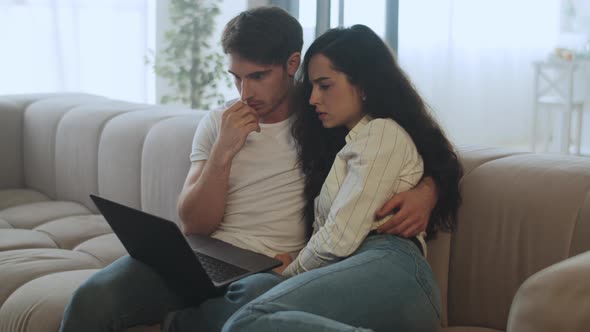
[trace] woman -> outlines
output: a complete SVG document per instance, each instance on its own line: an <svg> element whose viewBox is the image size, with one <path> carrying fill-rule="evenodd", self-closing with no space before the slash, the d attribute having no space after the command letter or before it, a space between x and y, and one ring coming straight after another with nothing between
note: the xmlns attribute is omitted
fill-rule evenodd
<svg viewBox="0 0 590 332"><path fill-rule="evenodd" d="M299 158L306 177L306 218L313 226L313 234L308 244L282 273L288 279L238 311L225 325L224 331L353 331L362 326L377 331L436 331L440 324L440 295L430 267L425 259L426 245L422 235L412 240L391 235L379 234L375 231L384 220L376 220L372 212L392 194L411 189L424 175L445 169L436 180L439 191L448 194L440 199L428 228L429 238L438 230L453 230L460 199L458 184L462 171L455 152L438 125L429 114L424 103L395 61L388 48L373 31L361 24L347 29L333 29L318 38L307 51L303 64L300 91L305 102L297 116L294 135L299 144ZM326 305L326 297L348 305ZM323 297L322 301L315 301L313 295Z"/></svg>

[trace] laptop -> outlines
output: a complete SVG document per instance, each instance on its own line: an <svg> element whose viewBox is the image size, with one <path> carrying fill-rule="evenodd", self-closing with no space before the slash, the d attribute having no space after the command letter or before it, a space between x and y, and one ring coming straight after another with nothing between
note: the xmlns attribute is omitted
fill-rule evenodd
<svg viewBox="0 0 590 332"><path fill-rule="evenodd" d="M89 195L126 249L130 256L153 268L164 279L168 286L180 296L190 303L197 304L208 298L222 294L225 286L244 277L257 273L268 271L283 264L278 260L249 250L242 249L225 242L206 236L193 236L185 237L174 222L129 207L95 195Z"/></svg>

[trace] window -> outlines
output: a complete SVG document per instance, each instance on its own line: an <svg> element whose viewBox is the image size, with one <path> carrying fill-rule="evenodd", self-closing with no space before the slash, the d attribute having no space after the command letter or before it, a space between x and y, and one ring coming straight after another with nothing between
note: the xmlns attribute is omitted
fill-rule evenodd
<svg viewBox="0 0 590 332"><path fill-rule="evenodd" d="M153 43L154 11L154 1L134 0L119 1L115 0L30 0L12 1L0 0L0 36L3 46L0 56L0 70L3 78L0 82L0 94L75 91L85 92L138 102L148 102L153 94L153 75L144 62L144 58L149 48L153 48Z"/></svg>
<svg viewBox="0 0 590 332"><path fill-rule="evenodd" d="M353 0L331 0L330 6L331 10L330 17L330 27L334 28L340 26L348 27L357 24L362 24L368 26L380 36L383 38L385 37L386 7L386 0L357 1Z"/></svg>

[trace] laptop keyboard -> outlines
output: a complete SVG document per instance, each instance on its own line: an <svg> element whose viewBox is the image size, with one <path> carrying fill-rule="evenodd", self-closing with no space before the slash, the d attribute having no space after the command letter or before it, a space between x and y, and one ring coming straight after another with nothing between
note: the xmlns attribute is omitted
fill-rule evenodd
<svg viewBox="0 0 590 332"><path fill-rule="evenodd" d="M194 251L197 257L201 263L202 266L209 276L214 282L220 283L224 281L229 280L243 274L247 273L248 271L242 268L201 253Z"/></svg>

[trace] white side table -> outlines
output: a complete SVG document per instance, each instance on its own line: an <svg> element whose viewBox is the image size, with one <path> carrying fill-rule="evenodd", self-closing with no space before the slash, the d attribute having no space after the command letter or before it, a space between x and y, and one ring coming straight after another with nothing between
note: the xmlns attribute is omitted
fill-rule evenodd
<svg viewBox="0 0 590 332"><path fill-rule="evenodd" d="M582 130L584 106L584 101L574 100L574 76L581 63L577 61L547 61L547 62L534 62L534 92L533 111L532 134L532 151L537 151L537 142L540 137L544 143L544 151L548 151L548 146L553 137L553 130L549 112L554 111L561 113L562 117L562 126L559 141L559 149L561 153L570 153L570 146L573 142L574 153L579 155L581 147ZM545 127L543 131L539 130L540 111L545 111ZM574 112L577 114L574 133L572 131L572 121Z"/></svg>

